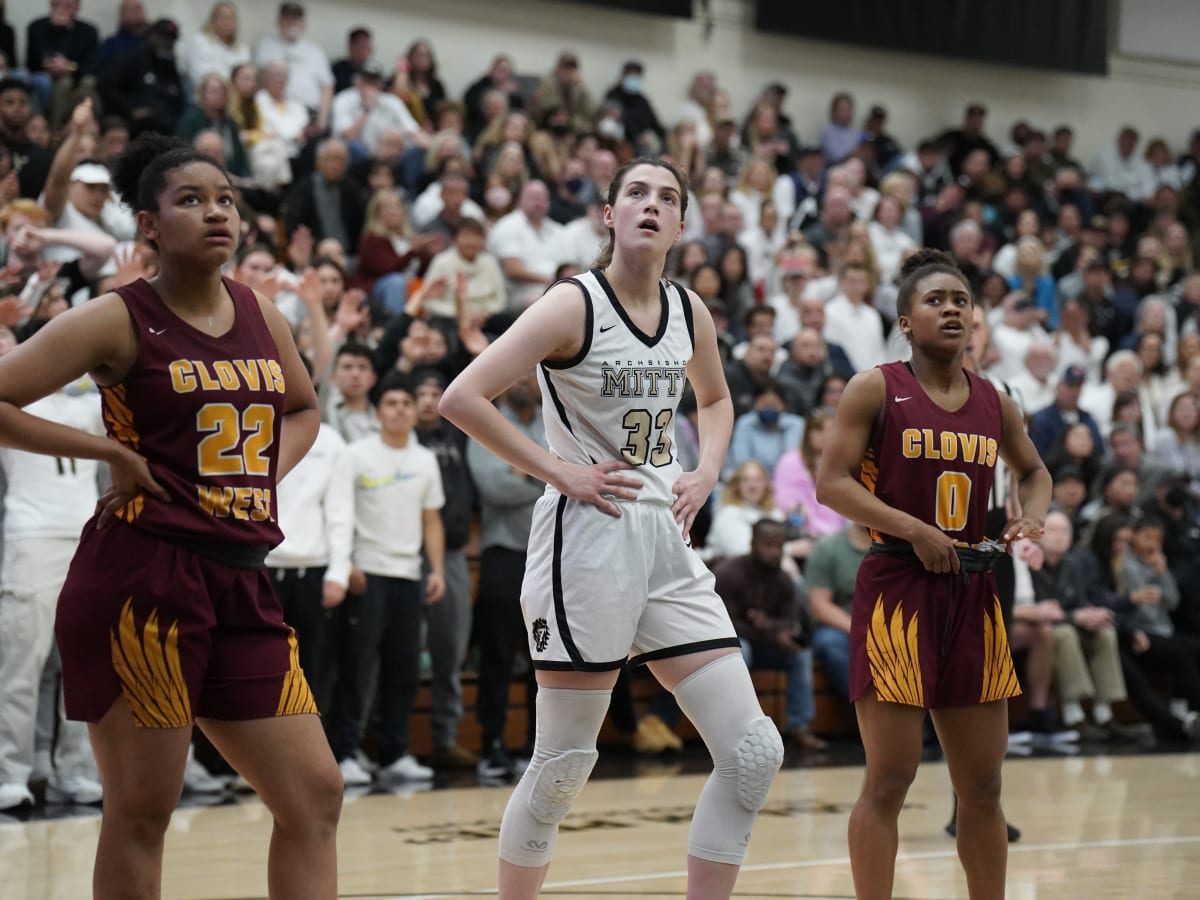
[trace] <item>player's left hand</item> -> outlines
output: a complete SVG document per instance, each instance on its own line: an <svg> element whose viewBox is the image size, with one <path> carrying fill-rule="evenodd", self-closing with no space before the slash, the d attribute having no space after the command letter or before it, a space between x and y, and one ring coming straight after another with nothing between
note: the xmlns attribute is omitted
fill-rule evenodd
<svg viewBox="0 0 1200 900"><path fill-rule="evenodd" d="M1024 539L1031 540L1039 540L1043 533L1043 522L1022 515L1010 519L1006 524L1002 534L1002 539L1007 542L1013 542Z"/></svg>
<svg viewBox="0 0 1200 900"><path fill-rule="evenodd" d="M715 485L711 480L695 471L684 473L672 487L675 499L672 505L672 513L684 536L688 535L696 516L708 500Z"/></svg>
<svg viewBox="0 0 1200 900"><path fill-rule="evenodd" d="M431 605L441 600L444 596L446 587L444 576L437 573L432 573L427 576L426 582L425 603Z"/></svg>

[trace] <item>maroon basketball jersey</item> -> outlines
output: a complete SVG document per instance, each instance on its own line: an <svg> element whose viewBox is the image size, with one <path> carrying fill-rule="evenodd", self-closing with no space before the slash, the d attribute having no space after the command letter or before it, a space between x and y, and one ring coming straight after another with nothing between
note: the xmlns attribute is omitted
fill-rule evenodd
<svg viewBox="0 0 1200 900"><path fill-rule="evenodd" d="M145 457L154 477L172 497L169 504L147 494L124 506L118 515L128 523L166 538L272 546L282 541L275 498L277 449L284 406L284 378L276 345L252 289L225 278L224 283L235 305L235 325L218 338L197 330L173 313L144 279L117 289L130 314L138 339L138 354L122 383L102 390L102 406L108 434Z"/></svg>
<svg viewBox="0 0 1200 900"><path fill-rule="evenodd" d="M886 504L940 528L957 541L974 545L983 539L986 516L1003 427L1002 413L998 393L990 383L966 371L971 393L964 406L952 413L933 403L905 362L892 362L879 367L884 376L886 393L881 417L860 468L859 480ZM882 541L895 538L872 531L872 538Z"/></svg>

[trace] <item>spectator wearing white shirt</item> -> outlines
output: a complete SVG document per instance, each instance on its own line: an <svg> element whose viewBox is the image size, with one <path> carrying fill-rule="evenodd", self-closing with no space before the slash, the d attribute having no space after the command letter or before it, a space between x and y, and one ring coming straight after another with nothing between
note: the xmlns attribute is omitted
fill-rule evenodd
<svg viewBox="0 0 1200 900"><path fill-rule="evenodd" d="M264 86L255 94L255 101L259 116L262 140L269 139L281 141L286 150L288 158L293 159L298 155L309 135L311 119L308 109L297 100L290 98L287 91L290 75L288 64L280 59L268 63L262 70Z"/></svg>
<svg viewBox="0 0 1200 900"><path fill-rule="evenodd" d="M285 61L289 66L288 98L295 100L307 109L321 132L329 127L334 80L328 57L317 44L304 38L306 25L304 8L300 3L286 2L280 5L278 17L278 34L264 36L259 42L255 56L256 63L261 68L274 61Z"/></svg>
<svg viewBox="0 0 1200 900"><path fill-rule="evenodd" d="M1035 299L1021 291L1013 291L1005 297L1001 309L1002 320L992 327L991 336L992 347L1000 354L997 362L988 370L991 375L1005 381L1013 379L1023 370L1026 353L1032 344L1048 340L1048 334L1038 322L1038 307Z"/></svg>
<svg viewBox="0 0 1200 900"><path fill-rule="evenodd" d="M901 201L892 195L882 195L876 208L874 220L868 223L867 228L869 238L875 255L881 281L890 282L896 278L905 252L917 247L916 241L901 228L905 213L905 209Z"/></svg>
<svg viewBox="0 0 1200 900"><path fill-rule="evenodd" d="M1135 128L1127 126L1120 130L1114 146L1098 155L1091 166L1090 183L1093 190L1108 193L1119 193L1131 200L1139 202L1149 199L1156 187L1154 172L1149 163L1135 152L1141 137Z"/></svg>
<svg viewBox="0 0 1200 900"><path fill-rule="evenodd" d="M227 0L220 0L212 6L204 26L184 41L178 52L179 67L192 86L197 86L206 74L216 73L228 79L236 66L250 62L251 55L245 43L238 40L238 15L236 6Z"/></svg>
<svg viewBox="0 0 1200 900"><path fill-rule="evenodd" d="M858 263L846 263L841 268L838 279L839 293L825 305L826 322L823 334L827 341L842 346L856 371L868 369L887 361L883 321L878 311L870 304L869 289L869 273L865 265Z"/></svg>
<svg viewBox="0 0 1200 900"><path fill-rule="evenodd" d="M801 330L800 305L808 284L810 274L815 270L815 255L810 249L807 254L794 254L781 259L778 266L783 290L770 298L769 305L775 310L774 335L779 345L787 345Z"/></svg>
<svg viewBox="0 0 1200 900"><path fill-rule="evenodd" d="M463 218L455 231L454 245L434 257L425 276L425 284L445 283L445 289L439 293L429 292L424 299L424 311L429 316L457 317L456 294L462 292L467 313L492 316L506 308L505 280L499 264L495 257L484 250L486 235L483 225L475 219Z"/></svg>
<svg viewBox="0 0 1200 900"><path fill-rule="evenodd" d="M1057 357L1057 353L1051 340L1033 342L1028 346L1024 358L1024 368L1008 380L1009 387L1020 396L1026 409L1036 411L1051 405L1055 400Z"/></svg>
<svg viewBox="0 0 1200 900"><path fill-rule="evenodd" d="M607 230L603 223L602 213L604 204L603 198L594 198L588 206L586 214L563 225L560 242L560 258L562 263L572 264L584 271L595 265L607 235Z"/></svg>
<svg viewBox="0 0 1200 900"><path fill-rule="evenodd" d="M355 161L377 154L380 138L385 132L394 131L403 135L411 147L423 143L423 131L400 98L382 90L382 71L371 65L366 65L355 74L353 87L338 93L332 102L332 130L334 135L346 141Z"/></svg>
<svg viewBox="0 0 1200 900"><path fill-rule="evenodd" d="M555 271L561 263L559 240L563 227L548 218L549 193L545 183L532 179L523 186L519 195L517 209L498 220L492 229L488 242L488 249L499 261L508 283L507 288L509 307L517 311L523 310L540 297L553 280Z"/></svg>
<svg viewBox="0 0 1200 900"><path fill-rule="evenodd" d="M301 666L320 707L328 698L332 673L322 671L321 664L332 625L332 610L344 601L349 582L354 523L354 482L347 458L347 445L332 425L321 423L315 443L277 488L278 517L286 538L267 555L266 563L284 612L284 619L296 632Z"/></svg>
<svg viewBox="0 0 1200 900"><path fill-rule="evenodd" d="M444 532L440 511L445 502L437 456L416 441L416 404L412 384L403 373L392 373L380 385L376 408L381 430L349 446L348 459L355 486L355 521L351 592L338 611L339 674L329 729L331 747L347 785L367 783L370 779L355 758L361 740L366 712L373 706L369 692L376 671L380 714L377 747L380 778L396 780L429 780L433 770L419 764L409 751L409 720L419 685L422 606L440 601L444 592ZM423 554L431 572L422 584Z"/></svg>

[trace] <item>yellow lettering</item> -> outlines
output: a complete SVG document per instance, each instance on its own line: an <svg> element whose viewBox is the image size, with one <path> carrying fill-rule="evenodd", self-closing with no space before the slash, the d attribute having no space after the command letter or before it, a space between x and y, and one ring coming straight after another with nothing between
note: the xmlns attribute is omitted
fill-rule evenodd
<svg viewBox="0 0 1200 900"><path fill-rule="evenodd" d="M248 487L240 487L232 489L234 499L231 507L231 512L234 517L240 520L247 520L250 518L247 510L253 498L253 489Z"/></svg>
<svg viewBox="0 0 1200 900"><path fill-rule="evenodd" d="M196 485L199 503L202 509L215 517L224 518L228 517L230 513L230 504L235 496L232 488L213 487L202 485Z"/></svg>
<svg viewBox="0 0 1200 900"><path fill-rule="evenodd" d="M914 459L919 458L921 454L920 432L916 429L909 428L904 430L902 434L902 453L905 458Z"/></svg>
<svg viewBox="0 0 1200 900"><path fill-rule="evenodd" d="M273 376L269 367L267 359L259 359L255 361L263 377L263 389L269 391L275 391L276 389L273 384Z"/></svg>
<svg viewBox="0 0 1200 900"><path fill-rule="evenodd" d="M955 432L944 432L940 434L941 446L941 457L945 460L953 460L957 459L958 453L958 446Z"/></svg>
<svg viewBox="0 0 1200 900"><path fill-rule="evenodd" d="M173 388L178 393L188 393L196 390L196 380L193 374L193 368L190 362L186 360L177 360L170 363L169 370Z"/></svg>
<svg viewBox="0 0 1200 900"><path fill-rule="evenodd" d="M215 391L220 390L220 383L214 379L203 361L197 360L193 361L199 380L201 389L205 391Z"/></svg>
<svg viewBox="0 0 1200 900"><path fill-rule="evenodd" d="M276 360L268 360L268 367L274 382L273 388L275 392L281 393L285 393L285 381L281 366Z"/></svg>
<svg viewBox="0 0 1200 900"><path fill-rule="evenodd" d="M243 360L235 360L234 364L243 377L249 390L254 391L258 391L260 387L260 374L259 370L253 361Z"/></svg>
<svg viewBox="0 0 1200 900"><path fill-rule="evenodd" d="M986 465L993 468L996 462L998 446L996 439L990 437L987 441Z"/></svg>
<svg viewBox="0 0 1200 900"><path fill-rule="evenodd" d="M958 438L962 447L962 457L965 462L976 462L976 455L979 445L979 435L958 433Z"/></svg>
<svg viewBox="0 0 1200 900"><path fill-rule="evenodd" d="M922 429L922 433L924 438L925 448L925 457L931 459L939 459L941 458L931 429Z"/></svg>
<svg viewBox="0 0 1200 900"><path fill-rule="evenodd" d="M265 489L253 488L253 508L250 514L250 520L257 522L263 522L270 520L270 503L271 493L270 489Z"/></svg>
<svg viewBox="0 0 1200 900"><path fill-rule="evenodd" d="M237 377L236 371L231 363L227 361L221 360L213 363L213 368L217 375L222 387L228 390L236 390L241 387L241 383Z"/></svg>

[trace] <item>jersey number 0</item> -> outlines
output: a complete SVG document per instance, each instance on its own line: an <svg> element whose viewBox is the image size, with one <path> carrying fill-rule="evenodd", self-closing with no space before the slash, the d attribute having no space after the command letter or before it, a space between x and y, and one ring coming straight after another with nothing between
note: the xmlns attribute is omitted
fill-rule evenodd
<svg viewBox="0 0 1200 900"><path fill-rule="evenodd" d="M946 471L940 474L936 483L936 513L935 520L938 527L944 531L960 531L966 526L971 488L971 480L964 472Z"/></svg>

